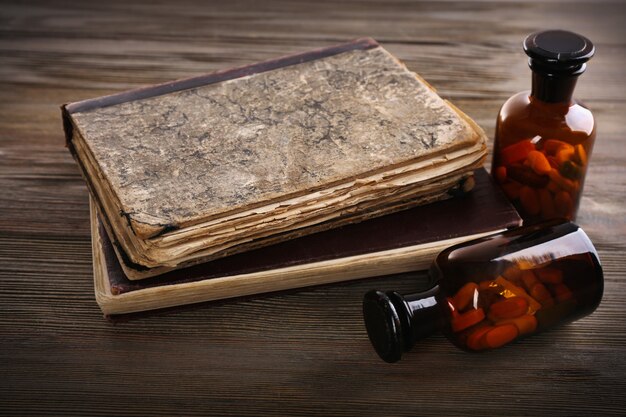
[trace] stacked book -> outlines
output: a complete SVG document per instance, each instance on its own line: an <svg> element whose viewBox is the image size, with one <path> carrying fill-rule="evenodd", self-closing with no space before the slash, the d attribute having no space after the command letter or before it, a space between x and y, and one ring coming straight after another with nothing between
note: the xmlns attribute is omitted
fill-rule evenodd
<svg viewBox="0 0 626 417"><path fill-rule="evenodd" d="M171 293L180 283L166 277L205 269L234 256L240 257L279 243L301 239L323 231L341 232L338 228L466 193L474 187L474 170L482 165L486 152L484 133L472 120L439 96L429 85L371 39L361 39L346 44L95 99L62 106L67 143L89 186L93 203L94 254L96 282L102 284L113 268L129 282L157 282L159 287L169 287L169 292L153 295L157 303L104 312L113 314L326 282L324 276L301 283L291 282L278 265L266 261L274 277L263 286L246 289L246 273L239 272L218 294L200 288L184 301ZM192 281L217 280L211 273L195 275ZM109 295L116 295L109 284Z"/></svg>

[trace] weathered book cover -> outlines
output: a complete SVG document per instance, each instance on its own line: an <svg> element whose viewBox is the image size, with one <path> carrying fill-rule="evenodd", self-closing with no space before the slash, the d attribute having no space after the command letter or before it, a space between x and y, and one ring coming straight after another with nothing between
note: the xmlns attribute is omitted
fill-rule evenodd
<svg viewBox="0 0 626 417"><path fill-rule="evenodd" d="M461 197L414 208L362 222L310 235L188 268L170 272L161 276L139 281L131 281L125 275L113 251L112 245L94 211L92 215L95 290L97 301L106 315L116 315L206 301L329 283L427 268L434 257L440 250L455 243L488 233L520 225L521 221L516 211L494 185L483 168L476 172L476 186L473 191Z"/></svg>
<svg viewBox="0 0 626 417"><path fill-rule="evenodd" d="M447 197L449 189L459 185L482 161L486 152L484 133L470 119L440 97L420 78L411 72L372 39L362 39L350 43L244 67L63 106L63 113L68 145L80 165L128 277L137 279L343 224Z"/></svg>

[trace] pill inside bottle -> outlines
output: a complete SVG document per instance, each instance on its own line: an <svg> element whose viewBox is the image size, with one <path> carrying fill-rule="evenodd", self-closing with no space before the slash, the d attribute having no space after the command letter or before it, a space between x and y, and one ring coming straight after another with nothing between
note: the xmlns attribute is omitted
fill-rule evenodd
<svg viewBox="0 0 626 417"><path fill-rule="evenodd" d="M600 303L603 292L603 272L596 250L583 230L572 222L552 221L495 234L448 248L438 255L429 272L435 285L425 291L405 296L393 291L385 292L373 290L364 295L363 314L369 338L380 357L387 362L395 362L419 340L438 331L443 332L451 342L463 350L477 352L499 348L560 324L571 322L592 313Z"/></svg>

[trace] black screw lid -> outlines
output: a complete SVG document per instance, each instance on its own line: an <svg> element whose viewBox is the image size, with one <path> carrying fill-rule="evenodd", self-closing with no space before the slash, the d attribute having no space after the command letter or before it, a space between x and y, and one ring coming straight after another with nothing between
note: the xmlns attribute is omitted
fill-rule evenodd
<svg viewBox="0 0 626 417"><path fill-rule="evenodd" d="M531 69L547 73L566 73L570 75L577 75L585 71L585 63L595 54L595 48L592 42L587 38L583 36L569 31L559 30L549 30L532 33L524 40L523 47L526 54L530 57L529 62Z"/></svg>
<svg viewBox="0 0 626 417"><path fill-rule="evenodd" d="M385 361L390 363L397 362L401 357L404 350L404 340L399 316L397 311L390 298L384 292L373 290L365 294L363 302L363 314L368 336L373 346L380 357Z"/></svg>

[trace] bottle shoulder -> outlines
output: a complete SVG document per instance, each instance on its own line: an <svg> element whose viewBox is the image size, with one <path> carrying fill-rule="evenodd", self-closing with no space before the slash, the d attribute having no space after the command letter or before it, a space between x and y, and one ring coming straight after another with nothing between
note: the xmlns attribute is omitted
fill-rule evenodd
<svg viewBox="0 0 626 417"><path fill-rule="evenodd" d="M502 109L507 110L523 109L530 105L531 101L530 98L532 93L528 90L524 91L521 91L513 95L503 103Z"/></svg>
<svg viewBox="0 0 626 417"><path fill-rule="evenodd" d="M590 136L595 133L596 127L596 122L592 111L585 105L576 99L565 116L566 120L566 124L570 127L572 131L580 131L585 132Z"/></svg>
<svg viewBox="0 0 626 417"><path fill-rule="evenodd" d="M569 104L544 102L531 96L530 91L522 91L512 96L505 102L500 110L497 121L498 129L515 130L527 137L542 136L549 135L563 138L570 135L574 135L579 138L595 135L596 124L593 114L589 108L578 100L574 100Z"/></svg>

